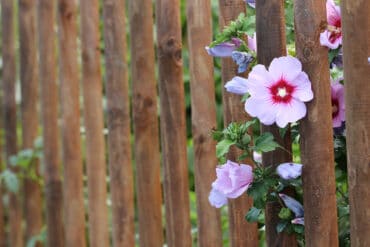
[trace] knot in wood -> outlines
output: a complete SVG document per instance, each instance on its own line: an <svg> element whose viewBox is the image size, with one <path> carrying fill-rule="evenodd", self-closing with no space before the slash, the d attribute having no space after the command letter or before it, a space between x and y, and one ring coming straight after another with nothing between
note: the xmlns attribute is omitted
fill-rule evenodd
<svg viewBox="0 0 370 247"><path fill-rule="evenodd" d="M181 42L180 42L174 37L167 37L169 38L164 38L159 44L159 56L163 56L173 58L175 61L180 62L181 62L182 56L182 50Z"/></svg>

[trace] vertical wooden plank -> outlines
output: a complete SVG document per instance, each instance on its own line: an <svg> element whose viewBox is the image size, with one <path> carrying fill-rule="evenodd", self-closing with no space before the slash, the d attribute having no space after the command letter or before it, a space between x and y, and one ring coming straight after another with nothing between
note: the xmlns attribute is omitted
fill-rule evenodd
<svg viewBox="0 0 370 247"><path fill-rule="evenodd" d="M370 55L370 1L353 1L343 0L341 10L342 16L343 36L344 71L345 83L347 146L350 206L351 230L351 246L370 246L370 222L369 218L370 214L370 193L369 166L370 162L369 157L369 141L370 135L369 131L370 121L370 101L369 97L370 89L370 65L367 60Z"/></svg>
<svg viewBox="0 0 370 247"><path fill-rule="evenodd" d="M210 130L216 128L216 117L215 90L213 72L213 59L205 51L204 47L211 42L212 34L211 4L209 0L204 1L187 1L187 21L189 50L190 72L191 78L190 82L191 92L192 114L192 126L194 149L195 186L197 197L198 231L198 245L202 247L208 246L213 247L222 246L222 239L220 215L220 211L212 207L208 200L208 196L211 189L211 185L215 178L214 168L217 163L215 148L215 143L212 139Z"/></svg>
<svg viewBox="0 0 370 247"><path fill-rule="evenodd" d="M58 144L59 140L58 136L59 132L58 123L58 88L56 74L57 65L56 62L55 9L55 1L45 0L38 0L38 22L39 62L39 71L41 87L41 113L43 137L43 160L45 168L44 176L45 180L46 221L47 231L47 239L46 246L51 247L61 247L65 246L64 242L63 211L63 196L60 166L59 148Z"/></svg>
<svg viewBox="0 0 370 247"><path fill-rule="evenodd" d="M19 30L20 52L20 64L21 98L22 145L22 149L33 148L34 142L38 135L38 112L37 108L38 96L38 82L37 59L36 28L36 0L19 0ZM42 219L42 207L39 207L42 203L40 184L36 181L26 178L24 182L24 205L26 226L25 233L26 241L40 233L43 224ZM38 169L38 162L37 160L32 169Z"/></svg>
<svg viewBox="0 0 370 247"><path fill-rule="evenodd" d="M82 82L83 86L84 112L84 120L86 131L86 160L88 180L88 201L90 246L100 247L109 246L108 219L108 211L106 203L107 191L105 157L105 147L103 131L102 86L100 65L99 32L99 0L80 0L81 20L82 55L83 69L83 77Z"/></svg>
<svg viewBox="0 0 370 247"><path fill-rule="evenodd" d="M314 99L307 104L307 116L301 122L301 158L303 165L303 179L305 222L305 232L306 246L338 246L337 219L337 214L335 192L335 182L333 148L332 117L328 58L327 49L321 46L319 40L320 33L325 30L326 22L325 0L314 0L310 1L302 0L295 0L295 14L296 44L297 56L302 63L303 69L308 75L312 83L312 87L314 94Z"/></svg>
<svg viewBox="0 0 370 247"><path fill-rule="evenodd" d="M256 2L256 33L258 38L257 53L258 63L268 67L271 62L274 58L286 55L285 17L284 16L284 0L261 0ZM266 238L268 246L292 246L297 245L294 235L289 235L285 233L277 234L276 227L279 221L278 214L281 208L278 203L271 203L266 206L265 214L266 224ZM292 152L290 132L288 129L283 139L279 133L279 129L276 125L268 126L261 125L261 132L269 132L273 134L275 139L285 150L281 149L266 153L263 154L263 166L275 166L281 163L292 161L291 151Z"/></svg>
<svg viewBox="0 0 370 247"><path fill-rule="evenodd" d="M6 247L7 243L6 234L6 228L7 222L5 219L5 215L7 211L7 209L3 203L4 202L0 202L0 247ZM0 88L0 116L0 131L5 131L4 128L3 110L3 103L2 105L4 95L3 88ZM4 145L3 138L1 138L0 147L0 160L1 164L5 164L4 163L4 155L3 153L4 149ZM3 185L0 185L0 198L2 198L5 193ZM5 167L2 165L0 168L0 172L2 172Z"/></svg>
<svg viewBox="0 0 370 247"><path fill-rule="evenodd" d="M236 199L229 200L229 217L230 239L232 247L247 246L258 246L258 239L257 224L251 224L246 221L244 217L252 205L252 200L246 194ZM244 106L241 101L241 97L237 95L229 93L224 90L223 93L224 119L224 123L226 127L231 122L243 122L248 120L247 114L244 110ZM245 6L245 2L241 0L219 0L220 15L219 18L220 27L222 28L237 18L239 14L246 11ZM231 58L222 58L222 78L223 84L232 79L237 73L237 65L233 62ZM235 149L231 149L227 157L235 162L240 153ZM245 162L252 165L253 165L250 159Z"/></svg>
<svg viewBox="0 0 370 247"><path fill-rule="evenodd" d="M168 246L191 246L189 206L189 197L188 176L186 148L186 132L185 113L184 88L182 78L182 47L180 17L180 4L179 0L157 0L156 5L157 43L158 49L159 83L159 87L161 118L161 140L164 174L164 188L166 216L166 234Z"/></svg>
<svg viewBox="0 0 370 247"><path fill-rule="evenodd" d="M65 235L66 233L65 245L68 246L84 247L86 245L85 232L85 214L83 196L83 169L81 149L80 126L79 89L79 83L77 57L77 27L76 23L77 13L77 1L73 0L58 0L59 37L60 61L60 78L62 118L62 133L63 155L62 155L64 167L64 194L65 216Z"/></svg>
<svg viewBox="0 0 370 247"><path fill-rule="evenodd" d="M17 153L17 126L16 107L15 94L16 72L15 47L14 18L14 0L2 0L1 12L2 19L1 23L2 29L2 46L3 68L2 84L3 90L3 100L5 143L5 157L9 166L8 160L10 156ZM22 214L22 210L20 197L20 193L9 193L9 205L13 205L9 209L9 244L13 247L23 247Z"/></svg>
<svg viewBox="0 0 370 247"><path fill-rule="evenodd" d="M115 247L122 246L134 246L135 242L134 237L134 203L133 176L131 158L130 132L129 96L128 87L126 53L125 9L125 2L122 0L104 0L103 10L104 14L104 30L105 48L106 70L106 90L109 134L108 135L110 178L110 186L112 199L113 229L113 244Z"/></svg>
<svg viewBox="0 0 370 247"><path fill-rule="evenodd" d="M162 214L161 210L162 204L162 197L160 175L159 131L158 127L157 104L157 91L155 77L155 66L153 32L153 12L151 0L129 0L131 51L133 102L132 108L134 124L135 142L136 181L139 224L139 236L140 246L163 246Z"/></svg>

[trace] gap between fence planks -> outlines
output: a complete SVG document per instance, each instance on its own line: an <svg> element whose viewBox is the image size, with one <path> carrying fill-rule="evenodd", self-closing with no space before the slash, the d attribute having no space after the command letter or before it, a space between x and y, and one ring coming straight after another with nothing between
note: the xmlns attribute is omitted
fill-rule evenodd
<svg viewBox="0 0 370 247"><path fill-rule="evenodd" d="M11 155L15 155L17 152L17 135L16 130L17 126L16 107L15 94L16 72L15 45L14 20L14 0L2 0L2 4L1 8L2 12L2 19L1 23L2 29L2 36L2 46L3 68L2 85L4 94L3 95L3 102L5 142L5 157L8 168L10 165L8 160ZM9 205L13 205L8 209L9 219L9 244L13 247L22 247L24 243L23 239L22 222L22 209L20 197L21 192L15 193L9 192ZM12 169L14 173L17 170Z"/></svg>
<svg viewBox="0 0 370 247"><path fill-rule="evenodd" d="M108 137L109 156L110 178L110 189L112 200L112 208L113 244L115 247L124 246L135 246L134 231L134 202L133 175L131 159L130 132L129 97L128 82L128 68L126 60L126 42L125 19L125 3L121 0L103 0L104 26L105 53L106 67L106 87L108 122L108 128L109 132Z"/></svg>
<svg viewBox="0 0 370 247"><path fill-rule="evenodd" d="M61 96L62 118L62 130L64 177L64 200L65 226L66 224L65 232L66 236L65 245L69 247L82 247L86 246L85 231L85 214L83 192L83 169L81 149L80 122L79 89L79 82L77 58L77 2L74 0L58 0L59 39L60 61L60 82Z"/></svg>
<svg viewBox="0 0 370 247"><path fill-rule="evenodd" d="M151 0L129 0L131 52L132 90L132 106L135 140L135 154L137 198L138 208L139 232L139 240L140 246L148 246L159 247L163 246L162 209L162 196L160 176L159 130L158 121L157 96L157 92L155 76L155 60L153 34L153 6Z"/></svg>
<svg viewBox="0 0 370 247"><path fill-rule="evenodd" d="M213 71L213 58L207 54L205 48L212 40L212 25L211 4L209 0L203 1L187 1L187 23L189 50L190 76L192 119L192 131L194 147L194 162L195 188L197 197L198 233L198 245L202 247L222 247L222 238L220 212L221 211L211 206L208 200L208 196L210 192L212 183L215 179L215 169L217 161L215 150L215 141L212 141L211 130L216 128L216 114L215 91Z"/></svg>
<svg viewBox="0 0 370 247"><path fill-rule="evenodd" d="M268 1L256 1L256 23L257 47L258 51L257 53L258 63L266 66L267 68L273 59L282 56L286 56L285 16L284 18L284 0L270 0ZM266 227L266 240L268 246L292 246L297 245L295 237L293 234L282 233L278 234L276 228L277 225L280 220L278 216L281 206L276 202L271 202L267 204L265 211ZM290 130L287 130L283 139L279 132L279 128L275 125L269 126L261 125L261 132L269 132L273 134L275 140L285 149L278 149L272 152L263 153L263 166L276 166L281 163L292 161L292 145L291 141Z"/></svg>
<svg viewBox="0 0 370 247"><path fill-rule="evenodd" d="M63 199L63 195L61 177L58 138L59 130L57 122L58 118L58 90L56 74L56 55L55 32L54 28L55 22L55 2L48 0L38 0L38 24L39 60L39 64L41 91L41 114L43 137L43 160L45 168L44 176L45 180L46 222L46 230L47 234L46 247L64 247Z"/></svg>
<svg viewBox="0 0 370 247"><path fill-rule="evenodd" d="M165 202L166 224L166 234L168 246L174 246L179 247L191 246L191 233L189 209L189 195L186 140L185 105L184 98L184 89L182 77L182 49L180 17L180 4L179 0L157 0L156 5L157 41L158 51L159 83L160 107L161 116L160 120L161 126L161 140L164 174L164 188Z"/></svg>
<svg viewBox="0 0 370 247"><path fill-rule="evenodd" d="M257 223L251 224L246 221L244 217L252 205L252 199L245 194L237 199L229 200L229 215L230 241L232 247L247 246L258 246L258 240ZM225 127L231 122L243 122L248 120L248 116L244 110L244 106L241 100L240 96L229 93L223 89L224 119ZM219 4L220 12L219 21L221 29L237 18L239 14L246 11L245 6L246 3L242 0L234 0L230 1L226 0L219 0ZM236 75L237 67L231 58L224 58L222 61L222 78L223 84L232 79ZM240 153L233 147L228 154L228 159L235 161ZM245 162L253 165L252 159L249 159Z"/></svg>
<svg viewBox="0 0 370 247"><path fill-rule="evenodd" d="M37 108L38 98L38 84L36 30L36 0L19 0L19 30L20 52L20 67L21 97L21 112L22 134L22 149L32 149L35 141L38 135L38 112ZM24 210L26 226L25 233L26 243L34 236L39 235L43 224L42 217L42 208L41 187L38 181L26 177L24 181ZM35 160L31 165L31 169L35 169L38 175L39 160ZM41 246L40 241L36 246Z"/></svg>
<svg viewBox="0 0 370 247"><path fill-rule="evenodd" d="M82 57L82 81L83 89L84 121L86 132L86 159L88 190L89 237L91 247L100 247L109 246L108 217L108 210L106 202L107 195L105 149L105 145L103 133L104 124L102 104L102 82L100 66L100 54L99 7L99 0L81 0L80 5Z"/></svg>
<svg viewBox="0 0 370 247"><path fill-rule="evenodd" d="M370 100L369 96L370 92L370 65L367 60L370 55L370 1L342 0L341 10L343 30L343 44L344 64L346 124L347 142L348 171L349 187L351 238L351 246L356 246L360 247L370 246L370 207L370 182L369 178L370 150L369 142L370 134L369 130L370 122Z"/></svg>
<svg viewBox="0 0 370 247"><path fill-rule="evenodd" d="M301 158L303 166L303 172L302 177L303 181L305 220L305 234L306 246L310 247L323 246L338 246L337 213L335 191L334 156L332 122L332 112L328 57L327 49L320 45L319 38L321 32L325 30L327 21L326 20L325 1L321 0L315 0L311 1L303 0L295 0L294 12L295 14L295 31L297 56L303 64L303 69L308 75L312 83L312 87L314 94L314 99L307 104L307 116L301 122L300 130L301 136Z"/></svg>

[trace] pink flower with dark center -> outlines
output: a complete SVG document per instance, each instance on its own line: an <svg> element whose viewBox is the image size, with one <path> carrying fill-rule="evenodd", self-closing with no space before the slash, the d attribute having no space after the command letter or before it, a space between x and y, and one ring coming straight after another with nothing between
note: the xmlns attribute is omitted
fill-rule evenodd
<svg viewBox="0 0 370 247"><path fill-rule="evenodd" d="M217 178L212 184L212 189L209 196L209 201L212 206L219 208L227 203L227 198L236 198L243 194L246 191L253 180L253 174L251 165L239 164L228 160L226 164L216 167Z"/></svg>
<svg viewBox="0 0 370 247"><path fill-rule="evenodd" d="M257 117L264 125L270 125L276 122L279 127L283 128L288 124L296 121L302 118L306 115L306 107L304 102L310 101L313 97L313 93L311 89L311 83L306 73L302 71L302 66L299 60L290 56L283 56L285 57L275 58L271 63L268 70L262 65L256 65L250 73L247 82L248 93L252 96L246 100L245 109L252 117Z"/></svg>
<svg viewBox="0 0 370 247"><path fill-rule="evenodd" d="M324 46L326 46L331 49L335 49L339 47L342 43L342 37L341 16L340 7L335 5L334 1L332 0L327 0L326 4L327 14L327 18L328 26L327 30L320 34L320 44Z"/></svg>
<svg viewBox="0 0 370 247"><path fill-rule="evenodd" d="M332 111L333 127L335 128L340 127L345 120L345 108L344 91L344 86L337 81L336 82L332 82L331 87L331 93Z"/></svg>

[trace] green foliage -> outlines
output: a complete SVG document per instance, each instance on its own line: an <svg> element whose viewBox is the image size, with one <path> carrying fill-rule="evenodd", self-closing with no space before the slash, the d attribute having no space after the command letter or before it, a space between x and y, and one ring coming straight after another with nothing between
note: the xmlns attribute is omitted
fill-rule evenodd
<svg viewBox="0 0 370 247"><path fill-rule="evenodd" d="M46 244L47 234L46 227L44 227L40 230L42 231L37 235L34 236L28 240L26 247L36 247L38 243Z"/></svg>
<svg viewBox="0 0 370 247"><path fill-rule="evenodd" d="M249 222L257 222L262 212L262 209L256 208L257 207L252 207L248 212L245 217L245 219Z"/></svg>
<svg viewBox="0 0 370 247"><path fill-rule="evenodd" d="M274 150L279 147L281 147L278 143L274 141L274 137L271 133L267 132L265 132L256 138L255 142L255 146L252 149L258 152L269 152Z"/></svg>

